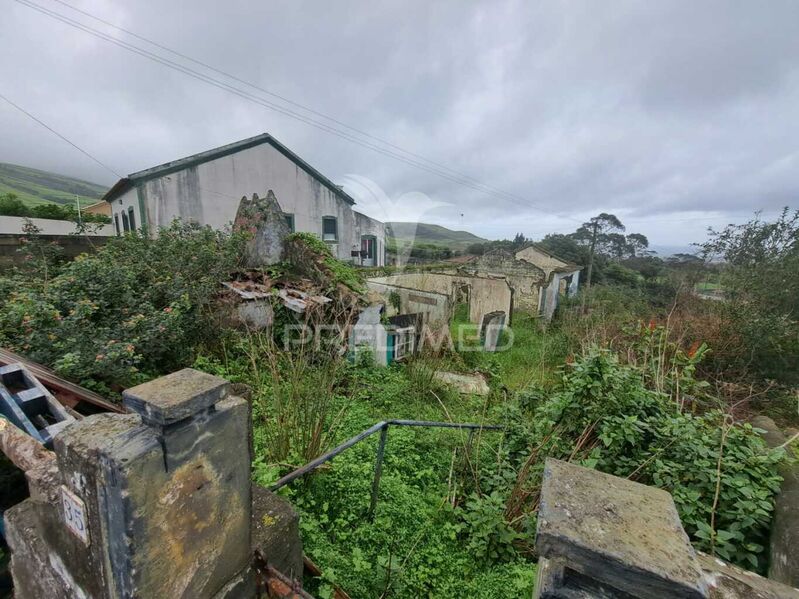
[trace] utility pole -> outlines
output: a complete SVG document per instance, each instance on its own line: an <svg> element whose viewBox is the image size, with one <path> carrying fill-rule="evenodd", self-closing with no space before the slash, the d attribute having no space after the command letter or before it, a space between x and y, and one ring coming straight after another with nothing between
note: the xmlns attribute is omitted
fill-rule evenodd
<svg viewBox="0 0 799 599"><path fill-rule="evenodd" d="M78 221L79 224L82 224L82 218L79 197L76 193L76 197L75 195L77 209Z"/></svg>

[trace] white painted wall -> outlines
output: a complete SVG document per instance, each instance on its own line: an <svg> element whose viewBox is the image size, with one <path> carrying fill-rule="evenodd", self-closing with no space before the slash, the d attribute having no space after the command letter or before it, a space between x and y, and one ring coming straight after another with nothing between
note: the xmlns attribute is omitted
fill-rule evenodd
<svg viewBox="0 0 799 599"><path fill-rule="evenodd" d="M151 231L167 226L176 218L206 224L221 230L233 222L242 196L251 198L254 193L264 198L268 190L272 190L283 211L294 215L295 230L322 235L322 216L336 216L338 228L338 241L330 244L332 252L340 259L350 261L352 251L360 249L360 237L356 231L356 219L352 206L267 142L143 183L143 189L147 221ZM380 247L385 245L385 228L369 227L370 233L379 237ZM136 191L132 190L123 195L120 208L129 201L128 196L132 194L133 201L137 202Z"/></svg>
<svg viewBox="0 0 799 599"><path fill-rule="evenodd" d="M5 216L0 216L0 234L24 234L24 226L26 220L30 220L34 225L40 229L42 235L68 235L76 233L76 224L70 221L34 218L27 219L23 217ZM87 232L87 235L92 236L106 237L114 235L113 227L109 225L90 224L91 230Z"/></svg>
<svg viewBox="0 0 799 599"><path fill-rule="evenodd" d="M122 213L128 214L131 207L133 209L137 230L140 229L144 221L144 217L141 213L138 200L137 190L135 188L127 191L111 203L112 213L111 217L112 221L112 226L116 232L116 224L118 221L118 234L124 233Z"/></svg>

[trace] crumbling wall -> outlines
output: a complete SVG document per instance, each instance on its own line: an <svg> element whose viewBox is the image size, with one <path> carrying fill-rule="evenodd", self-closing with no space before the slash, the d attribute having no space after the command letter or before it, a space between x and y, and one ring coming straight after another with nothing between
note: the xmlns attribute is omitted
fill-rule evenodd
<svg viewBox="0 0 799 599"><path fill-rule="evenodd" d="M443 295L449 298L450 303L454 303L457 290L463 287L469 287L469 320L478 325L486 314L500 311L510 315L513 292L506 279L499 277L483 277L464 274L455 274L431 272L418 272L372 278L367 281L371 289L380 285L429 292ZM411 312L419 310L407 310Z"/></svg>
<svg viewBox="0 0 799 599"><path fill-rule="evenodd" d="M539 295L547 281L546 275L542 269L532 263L516 258L512 253L502 250L496 250L485 254L472 264L464 267L463 271L483 276L505 277L513 290L513 308L537 315L539 303Z"/></svg>
<svg viewBox="0 0 799 599"><path fill-rule="evenodd" d="M251 199L242 196L234 221L234 231L248 232L250 236L244 251L245 265L251 269L274 264L280 261L283 249L283 243L286 237L291 233L284 214L273 192L269 190L265 198L259 198L257 194L253 194Z"/></svg>
<svg viewBox="0 0 799 599"><path fill-rule="evenodd" d="M390 317L400 314L422 314L424 323L431 327L436 328L447 324L451 318L453 308L450 296L445 294L404 287L374 280L367 280L367 286L370 292L377 295L386 306L386 315Z"/></svg>

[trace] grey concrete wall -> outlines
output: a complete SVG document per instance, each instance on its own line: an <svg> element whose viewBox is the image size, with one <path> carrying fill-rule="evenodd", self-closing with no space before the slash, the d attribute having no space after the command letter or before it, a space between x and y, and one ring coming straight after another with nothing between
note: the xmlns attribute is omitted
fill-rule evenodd
<svg viewBox="0 0 799 599"><path fill-rule="evenodd" d="M48 219L7 216L0 216L0 235L10 234L12 235L24 233L24 227L27 221L29 221L41 230L41 235L67 236L76 232L76 223L71 221ZM111 225L92 224L90 237L106 237L114 235L114 231Z"/></svg>
<svg viewBox="0 0 799 599"><path fill-rule="evenodd" d="M366 282L368 290L377 295L386 307L386 314L389 318L399 314L422 314L424 323L434 328L446 325L452 317L453 306L449 295L440 293L405 287L372 279ZM391 302L392 293L396 293L400 300L400 306L398 310Z"/></svg>
<svg viewBox="0 0 799 599"><path fill-rule="evenodd" d="M107 242L108 237L95 237L87 238L83 236L63 235L43 235L42 240L46 243L54 243L63 249L62 255L66 258L73 258L83 253L91 253ZM27 236L22 234L0 234L0 268L22 264L25 256L19 251L23 246L22 240Z"/></svg>
<svg viewBox="0 0 799 599"><path fill-rule="evenodd" d="M269 144L265 143L160 177L148 181L141 186L146 220L151 231L168 226L175 219L207 225L221 230L233 222L242 196L250 199L254 193L263 198L270 189L274 194L283 212L294 215L295 231L322 235L322 217L331 216L337 218L338 240L329 243L333 254L343 260L352 261L352 251L360 249L360 236L356 230L356 217L351 205L336 193ZM138 225L143 221L139 211L137 189L132 189L113 202L114 214L133 206ZM380 246L385 247L385 229L369 223L366 216L361 225L380 240Z"/></svg>

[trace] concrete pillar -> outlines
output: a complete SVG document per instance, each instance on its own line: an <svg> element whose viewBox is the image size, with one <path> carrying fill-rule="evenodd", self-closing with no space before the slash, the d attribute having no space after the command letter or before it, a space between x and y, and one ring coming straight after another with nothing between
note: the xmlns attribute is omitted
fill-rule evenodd
<svg viewBox="0 0 799 599"><path fill-rule="evenodd" d="M248 439L248 406L242 398L228 397L227 381L189 368L133 388L123 394L125 405L134 413L127 415L96 414L70 426L54 439L57 469L39 481L42 491L5 512L16 598L79 597L104 598L143 597L196 598L254 596L254 579L250 570L251 490Z"/></svg>

